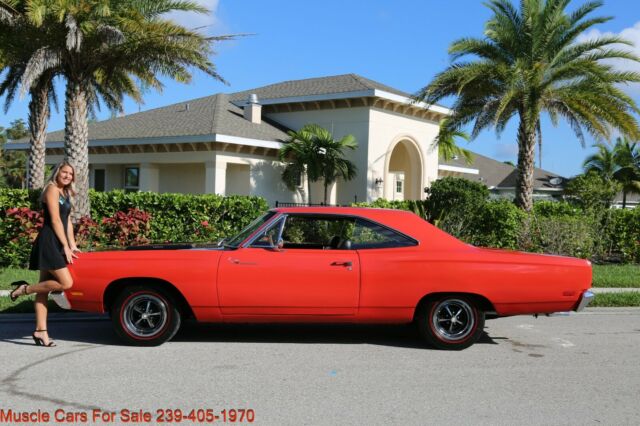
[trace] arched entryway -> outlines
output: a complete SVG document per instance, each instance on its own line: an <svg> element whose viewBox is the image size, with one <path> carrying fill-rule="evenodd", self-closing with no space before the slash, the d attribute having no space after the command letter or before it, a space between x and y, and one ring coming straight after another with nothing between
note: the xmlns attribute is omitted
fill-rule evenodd
<svg viewBox="0 0 640 426"><path fill-rule="evenodd" d="M384 197L389 200L418 200L422 198L423 166L422 156L419 147L415 141L407 137L403 137L392 143L387 155L385 171L385 186Z"/></svg>

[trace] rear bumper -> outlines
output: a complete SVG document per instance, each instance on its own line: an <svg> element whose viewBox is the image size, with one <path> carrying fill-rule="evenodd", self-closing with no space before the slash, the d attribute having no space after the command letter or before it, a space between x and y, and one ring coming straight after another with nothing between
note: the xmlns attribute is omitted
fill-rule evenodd
<svg viewBox="0 0 640 426"><path fill-rule="evenodd" d="M582 294L578 304L575 310L576 311L578 312L583 310L593 299L595 297L594 293L589 290L585 290Z"/></svg>

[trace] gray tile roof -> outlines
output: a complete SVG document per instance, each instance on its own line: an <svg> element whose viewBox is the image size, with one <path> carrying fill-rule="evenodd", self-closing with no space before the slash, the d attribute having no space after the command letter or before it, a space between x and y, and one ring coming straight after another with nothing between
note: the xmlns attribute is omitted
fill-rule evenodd
<svg viewBox="0 0 640 426"><path fill-rule="evenodd" d="M251 89L231 94L230 98L232 102L240 102L246 100L249 94L256 93L259 99L275 99L306 96L332 94L372 90L380 90L389 92L401 96L410 97L411 95L402 91L355 74L346 74L342 75L287 81Z"/></svg>
<svg viewBox="0 0 640 426"><path fill-rule="evenodd" d="M467 174L465 177L469 179L480 181L489 187L504 188L514 188L516 185L516 168L510 165L476 153L474 153L474 161L471 165L467 165L463 158L447 161L441 161L440 164L475 169L479 171L478 175ZM534 168L534 189L560 189L564 184L557 186L550 183L550 179L557 178L561 178L563 183L567 180L560 175L538 168Z"/></svg>
<svg viewBox="0 0 640 426"><path fill-rule="evenodd" d="M90 141L151 138L158 137L177 137L219 134L254 139L273 141L281 141L287 138L286 129L268 120L264 120L259 124L255 124L243 118L243 109L229 102L228 94L218 94L150 110L89 124L89 133ZM47 134L47 142L59 142L64 140L64 132L60 130ZM24 139L15 142L20 143L29 141Z"/></svg>
<svg viewBox="0 0 640 426"><path fill-rule="evenodd" d="M242 108L231 103L242 104L251 93L256 93L260 99L274 99L303 96L335 94L371 90L381 90L407 97L411 95L380 83L355 74L341 75L283 82L230 94L220 94L209 96L94 123L89 124L90 141L191 136L218 134L272 141L281 141L287 138L287 129L276 123L264 118L262 124L254 124L244 119ZM64 140L63 129L47 134L47 142L60 142ZM12 141L18 143L28 143L27 139Z"/></svg>

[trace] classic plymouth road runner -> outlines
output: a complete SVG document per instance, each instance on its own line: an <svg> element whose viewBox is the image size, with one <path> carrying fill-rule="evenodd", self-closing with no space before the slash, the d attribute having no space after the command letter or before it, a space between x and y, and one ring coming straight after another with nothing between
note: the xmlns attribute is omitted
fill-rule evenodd
<svg viewBox="0 0 640 426"><path fill-rule="evenodd" d="M64 294L74 310L94 312L109 312L118 335L128 343L139 345L158 345L172 338L186 317L201 322L245 322L416 323L420 334L430 345L443 349L463 349L478 341L486 319L521 314L542 314L583 309L592 298L590 261L572 258L479 248L464 243L438 229L414 214L405 211L361 208L305 207L301 208L277 208L264 214L235 236L212 248L179 245L141 246L119 251L81 253L70 267L75 286Z"/></svg>

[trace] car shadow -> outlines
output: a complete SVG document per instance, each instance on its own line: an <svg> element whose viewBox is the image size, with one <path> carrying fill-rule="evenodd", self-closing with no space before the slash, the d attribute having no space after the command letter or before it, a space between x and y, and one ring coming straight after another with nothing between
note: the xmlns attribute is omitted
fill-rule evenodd
<svg viewBox="0 0 640 426"><path fill-rule="evenodd" d="M374 325L348 324L206 324L190 323L185 325L172 341L185 342L218 342L251 343L346 344L367 344L405 348L420 349L435 349L430 347L419 336L416 329L413 325ZM476 344L498 344L484 331Z"/></svg>
<svg viewBox="0 0 640 426"><path fill-rule="evenodd" d="M187 321L172 341L177 342L243 343L329 344L365 344L416 349L435 349L430 347L419 336L413 325L383 325L333 324L203 324ZM117 346L125 345L116 335L109 320L105 319L90 321L79 320L75 321L52 321L49 326L51 339L92 345ZM21 345L32 345L31 334L33 330L33 322L20 321L2 324L0 328L0 342ZM501 337L492 337L485 330L476 344L498 344L495 340L504 339Z"/></svg>

